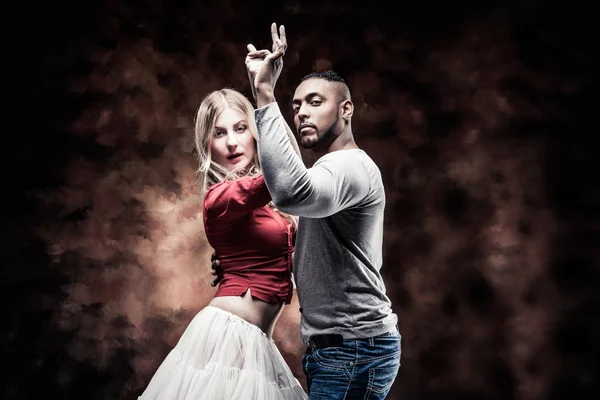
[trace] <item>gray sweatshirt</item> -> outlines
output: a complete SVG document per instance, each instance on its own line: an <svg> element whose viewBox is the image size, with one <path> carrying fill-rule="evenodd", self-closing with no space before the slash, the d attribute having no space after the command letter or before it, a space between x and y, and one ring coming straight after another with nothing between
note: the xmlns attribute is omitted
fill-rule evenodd
<svg viewBox="0 0 600 400"><path fill-rule="evenodd" d="M312 167L307 169L301 159L294 151L286 132L285 123L277 103L272 103L255 111L258 130L258 151L264 178L275 205L284 212L300 216L299 220L294 258L294 273L301 310L301 338L306 343L312 335L339 333L345 339L368 338L388 332L397 324L397 316L392 311L380 270L382 263L382 244L385 194L380 171L371 158L361 149L342 150L329 153L320 158Z"/></svg>

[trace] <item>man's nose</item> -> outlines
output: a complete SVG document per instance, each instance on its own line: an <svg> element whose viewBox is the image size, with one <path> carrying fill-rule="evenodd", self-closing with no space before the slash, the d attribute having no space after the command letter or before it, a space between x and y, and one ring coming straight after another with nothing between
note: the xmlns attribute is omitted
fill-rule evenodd
<svg viewBox="0 0 600 400"><path fill-rule="evenodd" d="M300 120L303 121L307 118L309 117L308 110L308 108L306 104L303 104L299 107L297 115Z"/></svg>

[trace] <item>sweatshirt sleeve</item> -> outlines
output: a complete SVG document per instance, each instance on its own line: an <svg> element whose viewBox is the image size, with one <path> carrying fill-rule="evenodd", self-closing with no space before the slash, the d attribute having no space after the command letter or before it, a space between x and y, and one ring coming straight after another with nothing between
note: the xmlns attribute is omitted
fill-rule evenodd
<svg viewBox="0 0 600 400"><path fill-rule="evenodd" d="M370 188L370 181L367 169L360 161L352 158L350 153L343 151L329 153L316 162L312 168L306 168L302 160L294 151L285 130L284 120L277 103L271 103L255 111L258 133L258 148L262 171L268 188L274 203L279 209L290 214L312 218L324 218L357 204L368 195Z"/></svg>

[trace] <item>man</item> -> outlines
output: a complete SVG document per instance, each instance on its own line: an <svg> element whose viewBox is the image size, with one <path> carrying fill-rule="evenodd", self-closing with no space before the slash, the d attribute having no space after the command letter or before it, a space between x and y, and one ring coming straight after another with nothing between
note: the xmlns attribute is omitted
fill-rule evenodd
<svg viewBox="0 0 600 400"><path fill-rule="evenodd" d="M310 399L384 399L396 377L400 363L400 335L397 328L397 317L393 312L379 271L382 264L382 244L385 195L380 171L373 161L354 141L351 124L354 109L349 89L344 80L332 71L308 74L297 87L293 99L294 123L301 146L312 150L320 157L311 168L306 168L289 139L287 125L274 98L274 88L281 69L281 59L287 47L284 27L272 26L273 51L257 50L249 44L246 66L258 108L255 113L258 130L258 148L261 167L274 204L284 212L299 216L294 262L294 273L301 313L301 339L309 346L302 360Z"/></svg>

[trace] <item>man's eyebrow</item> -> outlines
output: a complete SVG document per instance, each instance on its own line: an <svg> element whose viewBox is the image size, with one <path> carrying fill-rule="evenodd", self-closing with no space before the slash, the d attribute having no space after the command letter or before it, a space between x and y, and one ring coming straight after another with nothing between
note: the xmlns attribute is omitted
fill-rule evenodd
<svg viewBox="0 0 600 400"><path fill-rule="evenodd" d="M315 96L326 97L321 94L322 93L316 92L311 92L304 96L304 98L310 98ZM293 105L301 102L301 99L297 98L296 98L292 100Z"/></svg>

